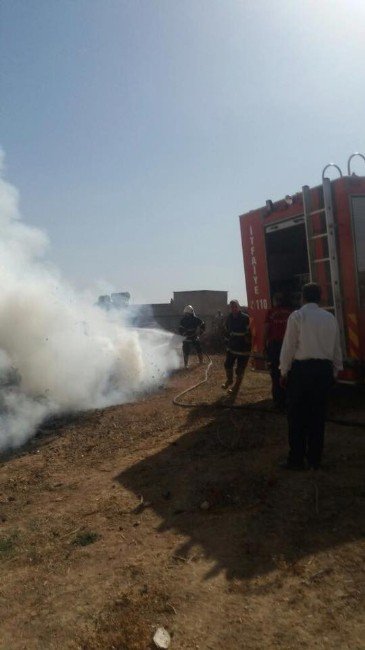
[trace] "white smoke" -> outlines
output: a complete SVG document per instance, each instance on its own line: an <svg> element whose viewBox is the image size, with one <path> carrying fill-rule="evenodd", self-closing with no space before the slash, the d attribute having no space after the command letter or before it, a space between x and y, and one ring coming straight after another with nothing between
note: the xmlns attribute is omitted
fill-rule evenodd
<svg viewBox="0 0 365 650"><path fill-rule="evenodd" d="M48 242L44 233L23 223L18 212L18 192L3 177L1 164L0 175L0 448L19 446L34 433L40 422L49 415L92 408L98 408L132 399L140 392L160 383L163 376L178 365L178 357L170 334L159 330L143 330L130 328L121 324L120 317L111 319L108 315L76 293L43 258Z"/></svg>

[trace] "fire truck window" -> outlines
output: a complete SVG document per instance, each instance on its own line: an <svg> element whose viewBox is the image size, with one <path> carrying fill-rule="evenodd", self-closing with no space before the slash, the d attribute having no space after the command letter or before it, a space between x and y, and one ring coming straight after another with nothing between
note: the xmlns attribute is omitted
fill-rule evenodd
<svg viewBox="0 0 365 650"><path fill-rule="evenodd" d="M358 277L359 299L361 307L365 307L365 196L352 197L352 207L354 227L354 233L356 254Z"/></svg>
<svg viewBox="0 0 365 650"><path fill-rule="evenodd" d="M300 306L301 289L304 284L309 281L309 277L306 236L304 223L270 232L266 232L266 246L271 296L278 291L283 292L290 301L293 307Z"/></svg>

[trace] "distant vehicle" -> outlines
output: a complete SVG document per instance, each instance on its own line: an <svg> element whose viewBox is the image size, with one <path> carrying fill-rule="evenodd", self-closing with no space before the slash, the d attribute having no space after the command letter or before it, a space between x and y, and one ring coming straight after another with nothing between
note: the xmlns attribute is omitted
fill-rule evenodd
<svg viewBox="0 0 365 650"><path fill-rule="evenodd" d="M118 309L119 308L123 308L128 306L129 305L130 297L131 297L129 292L120 292L118 293L112 293L111 296L111 302L114 307Z"/></svg>
<svg viewBox="0 0 365 650"><path fill-rule="evenodd" d="M129 306L130 297L131 297L129 292L120 292L118 293L112 293L111 296L107 295L103 295L99 296L97 303L96 302L97 306L108 311L112 309L122 309Z"/></svg>
<svg viewBox="0 0 365 650"><path fill-rule="evenodd" d="M240 222L249 311L252 322L253 350L256 354L255 367L262 368L265 362L258 357L263 351L263 336L265 313L270 306L273 293L280 291L287 295L295 309L299 306L301 288L306 282L315 281L321 285L323 306L335 315L339 323L345 370L341 374L341 381L352 382L365 382L365 176L357 176L351 172L351 160L358 155L365 163L365 156L356 152L348 159L348 176L343 176L340 168L332 163L325 167L322 174L322 184L313 188L303 185L303 191L276 202L266 201L266 206L241 215ZM325 174L330 167L336 168L341 177L331 181Z"/></svg>

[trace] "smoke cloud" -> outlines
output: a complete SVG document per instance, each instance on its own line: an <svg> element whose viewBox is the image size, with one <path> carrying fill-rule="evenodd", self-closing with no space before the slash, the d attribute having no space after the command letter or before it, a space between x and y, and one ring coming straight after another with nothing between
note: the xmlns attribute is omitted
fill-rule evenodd
<svg viewBox="0 0 365 650"><path fill-rule="evenodd" d="M42 420L50 415L102 407L135 399L138 394L159 384L163 376L178 366L178 356L172 344L173 336L164 331L135 329L122 324L120 312L112 317L91 304L64 281L57 270L44 259L49 239L43 232L22 222L18 208L18 192L3 177L1 158L0 181L0 449L19 446L34 433Z"/></svg>

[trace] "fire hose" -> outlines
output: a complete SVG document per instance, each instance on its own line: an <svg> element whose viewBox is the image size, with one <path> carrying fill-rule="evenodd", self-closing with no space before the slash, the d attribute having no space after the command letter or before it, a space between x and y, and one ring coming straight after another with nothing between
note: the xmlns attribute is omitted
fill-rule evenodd
<svg viewBox="0 0 365 650"><path fill-rule="evenodd" d="M189 403L178 401L182 396L194 390L201 385L207 382L208 380L209 371L213 364L211 357L205 352L204 355L208 360L208 364L206 368L205 367L204 377L202 380L196 383L192 386L179 393L172 401L174 405L183 407L190 408L197 405ZM197 406L208 406L211 404L205 403L201 403Z"/></svg>
<svg viewBox="0 0 365 650"><path fill-rule="evenodd" d="M208 381L209 372L213 364L212 360L208 353L204 353L204 355L208 360L208 364L205 370L203 379L176 395L172 400L173 404L184 408L203 407L221 408L230 409L243 409L271 413L276 413L270 409L260 407L258 408L248 404L246 405L236 405L232 403L229 404L225 403L212 404L208 402L190 403L181 401L180 398ZM251 351L246 353L242 353L241 356L252 358L262 358L262 355L254 354Z"/></svg>
<svg viewBox="0 0 365 650"><path fill-rule="evenodd" d="M198 388L200 386L208 382L209 372L213 364L213 361L207 352L203 354L208 360L208 364L204 371L204 378L182 391L172 399L172 403L176 406L184 408L209 407L213 408L230 410L230 409L251 411L252 412L268 413L272 415L284 415L279 411L273 411L272 409L248 404L220 403L200 402L196 403L192 403L181 401L182 397ZM326 418L327 422L338 424L342 426L365 427L365 422L361 422L354 420L348 420L336 418ZM251 352L243 355L252 358L262 358L262 355L254 354Z"/></svg>

